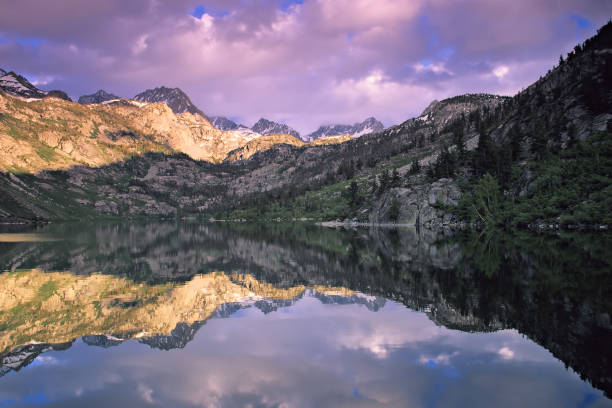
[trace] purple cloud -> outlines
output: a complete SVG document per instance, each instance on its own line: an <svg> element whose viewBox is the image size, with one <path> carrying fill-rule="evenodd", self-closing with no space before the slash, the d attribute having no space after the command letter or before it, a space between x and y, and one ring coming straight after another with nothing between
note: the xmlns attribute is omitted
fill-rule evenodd
<svg viewBox="0 0 612 408"><path fill-rule="evenodd" d="M285 121L302 132L310 132L321 124L335 122L351 123L373 115L390 126L417 114L432 100L467 92L485 92L511 94L537 79L556 63L558 56L589 36L612 15L612 3L606 0L560 0L496 2L485 0L336 0L276 1L208 0L161 0L107 1L59 0L44 2L24 0L3 8L0 19L0 66L36 78L44 89L62 88L74 97L102 88L129 98L144 89L161 85L181 87L206 114L238 117L249 125L261 117Z"/></svg>

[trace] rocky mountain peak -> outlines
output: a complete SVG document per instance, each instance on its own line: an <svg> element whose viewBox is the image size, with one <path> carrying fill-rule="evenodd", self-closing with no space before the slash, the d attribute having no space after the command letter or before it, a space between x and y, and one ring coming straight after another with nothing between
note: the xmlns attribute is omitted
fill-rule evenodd
<svg viewBox="0 0 612 408"><path fill-rule="evenodd" d="M210 118L211 122L212 125L221 130L234 130L236 129L240 126L231 120L225 117L217 116L215 116Z"/></svg>
<svg viewBox="0 0 612 408"><path fill-rule="evenodd" d="M40 90L28 81L26 78L11 71L12 72L5 73L0 76L0 88L10 94L27 98L44 98L48 93Z"/></svg>
<svg viewBox="0 0 612 408"><path fill-rule="evenodd" d="M493 108L509 98L502 95L482 94L466 94L457 96L439 101L433 100L417 119L423 121L430 123L435 126L438 130L462 115L466 115L475 110L485 108Z"/></svg>
<svg viewBox="0 0 612 408"><path fill-rule="evenodd" d="M425 109L419 116L420 117L427 115L434 111L435 108L439 101L434 99Z"/></svg>
<svg viewBox="0 0 612 408"><path fill-rule="evenodd" d="M101 89L96 92L92 94L80 96L77 103L84 104L101 103L107 101L116 99L120 99L119 97L111 93L109 93Z"/></svg>
<svg viewBox="0 0 612 408"><path fill-rule="evenodd" d="M263 135L276 134L288 134L298 138L300 138L300 134L297 131L285 124L282 124L265 119L266 118L262 118L255 123L251 129L254 131Z"/></svg>
<svg viewBox="0 0 612 408"><path fill-rule="evenodd" d="M304 140L309 142L324 137L339 135L344 134L348 134L355 138L359 137L366 134L379 132L384 129L384 125L373 117L370 117L361 122L350 125L337 124L321 126L318 130L304 137Z"/></svg>
<svg viewBox="0 0 612 408"><path fill-rule="evenodd" d="M157 103L162 102L167 104L174 113L178 114L186 112L194 114L198 114L208 119L204 113L194 105L188 96L179 88L170 88L163 86L152 89L148 89L134 97L133 99L142 102Z"/></svg>
<svg viewBox="0 0 612 408"><path fill-rule="evenodd" d="M5 75L7 72L0 68L0 76Z"/></svg>

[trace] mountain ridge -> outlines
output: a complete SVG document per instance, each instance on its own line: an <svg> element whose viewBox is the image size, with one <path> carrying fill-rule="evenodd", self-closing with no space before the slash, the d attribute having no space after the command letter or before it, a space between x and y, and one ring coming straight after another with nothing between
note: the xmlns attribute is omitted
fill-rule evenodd
<svg viewBox="0 0 612 408"><path fill-rule="evenodd" d="M317 130L302 138L305 141L312 141L321 137L338 135L343 134L348 134L356 138L357 138L365 134L374 133L384 130L384 125L373 117L369 117L362 122L357 122L352 125L339 125L337 124L320 126Z"/></svg>

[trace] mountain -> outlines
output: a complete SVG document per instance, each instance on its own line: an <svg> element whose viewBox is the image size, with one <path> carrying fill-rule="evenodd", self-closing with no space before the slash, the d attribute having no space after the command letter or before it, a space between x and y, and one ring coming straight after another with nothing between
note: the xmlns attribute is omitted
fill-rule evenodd
<svg viewBox="0 0 612 408"><path fill-rule="evenodd" d="M6 74L7 72L0 68L0 76L2 76Z"/></svg>
<svg viewBox="0 0 612 408"><path fill-rule="evenodd" d="M356 123L353 125L330 125L322 126L316 131L304 137L303 140L308 141L312 141L321 137L332 136L342 134L348 134L356 138L366 134L379 132L384 129L384 125L373 117L370 117L360 123Z"/></svg>
<svg viewBox="0 0 612 408"><path fill-rule="evenodd" d="M218 116L215 116L210 118L212 125L221 130L232 130L236 129L240 126L239 125L227 118Z"/></svg>
<svg viewBox="0 0 612 408"><path fill-rule="evenodd" d="M136 96L132 99L143 102L155 103L162 102L169 106L172 111L177 114L188 112L194 114L198 114L205 118L208 118L202 111L195 106L187 95L180 88L168 88L164 86L146 90Z"/></svg>
<svg viewBox="0 0 612 408"><path fill-rule="evenodd" d="M0 89L12 95L30 99L31 98L40 99L46 97L64 99L62 100L71 101L71 99L65 92L60 90L42 91L32 84L24 77L13 72L6 73L6 72L0 69Z"/></svg>
<svg viewBox="0 0 612 408"><path fill-rule="evenodd" d="M87 104L100 103L111 100L120 99L119 97L113 94L107 92L101 89L96 92L92 94L80 96L77 103L83 104Z"/></svg>
<svg viewBox="0 0 612 408"><path fill-rule="evenodd" d="M254 124L251 128L254 131L263 135L278 134L286 134L291 135L297 138L301 138L298 132L287 125L278 123L262 118Z"/></svg>
<svg viewBox="0 0 612 408"><path fill-rule="evenodd" d="M0 217L56 219L104 215L113 216L194 214L204 217L262 219L297 217L367 221L373 223L397 222L432 228L476 222L470 198L483 177L489 173L488 193L501 195L488 202L504 202L495 212L496 221L522 227L533 225L612 225L609 210L612 199L608 168L612 168L612 81L607 73L612 68L612 22L574 51L562 64L513 97L468 93L432 103L420 116L384 130L337 144L313 146L285 134L256 141L260 137L241 128L231 131L220 131L198 115L172 113L164 103L135 106L83 106L53 99L29 103L0 93L0 166L10 172L0 173ZM53 168L66 171L34 173Z"/></svg>
<svg viewBox="0 0 612 408"><path fill-rule="evenodd" d="M0 76L0 88L9 94L26 98L44 98L48 93L40 90L28 81L26 78L11 71Z"/></svg>

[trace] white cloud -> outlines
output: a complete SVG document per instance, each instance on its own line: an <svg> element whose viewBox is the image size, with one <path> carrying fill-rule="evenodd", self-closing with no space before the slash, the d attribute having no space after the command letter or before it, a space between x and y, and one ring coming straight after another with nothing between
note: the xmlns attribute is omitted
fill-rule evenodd
<svg viewBox="0 0 612 408"><path fill-rule="evenodd" d="M495 76L500 79L501 79L509 72L509 68L506 66L504 65L496 67L493 71L492 71Z"/></svg>
<svg viewBox="0 0 612 408"><path fill-rule="evenodd" d="M498 350L498 353L502 359L510 360L514 358L515 354L510 348L506 347L502 347L502 348Z"/></svg>
<svg viewBox="0 0 612 408"><path fill-rule="evenodd" d="M153 394L153 389L141 383L138 386L138 392L142 399L146 402L150 404L154 404L155 402L152 396Z"/></svg>
<svg viewBox="0 0 612 408"><path fill-rule="evenodd" d="M132 48L132 51L134 55L136 55L140 54L147 49L148 45L147 42L148 34L144 34L137 38L137 39Z"/></svg>
<svg viewBox="0 0 612 408"><path fill-rule="evenodd" d="M449 365L451 358L456 356L459 354L457 351L450 354L446 353L442 353L435 356L421 355L419 359L419 363L423 365L429 364L431 361L437 365Z"/></svg>

